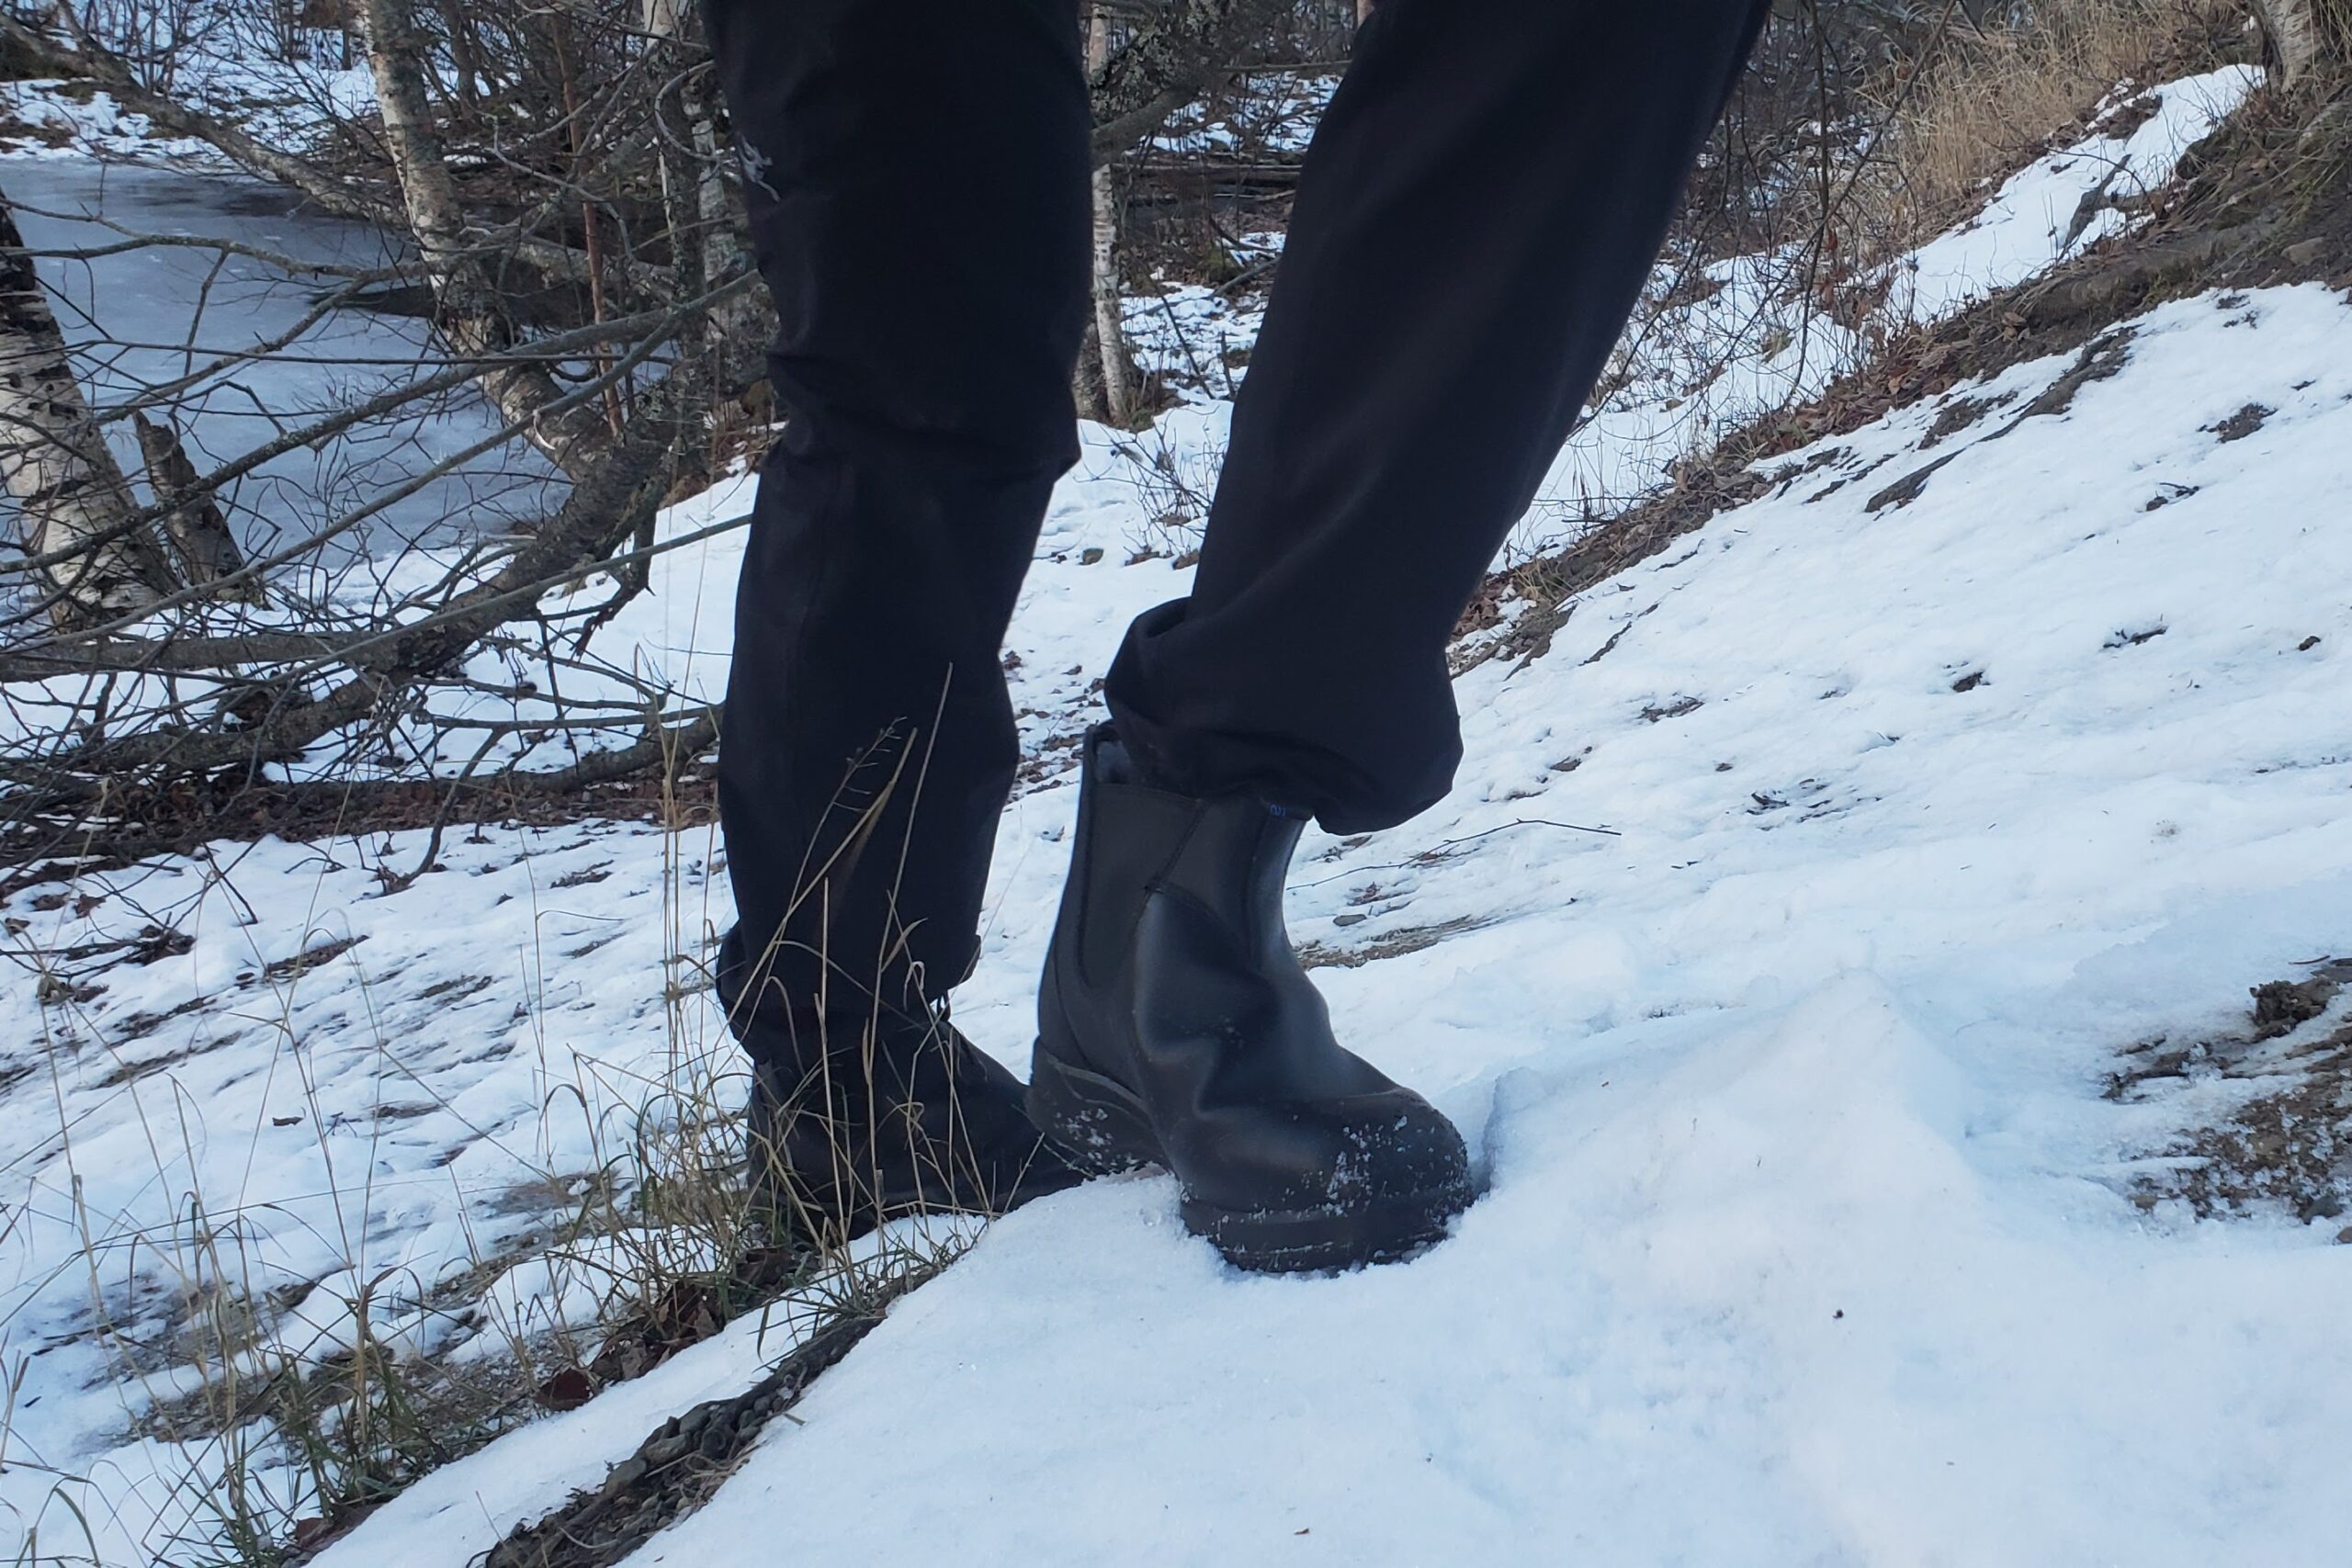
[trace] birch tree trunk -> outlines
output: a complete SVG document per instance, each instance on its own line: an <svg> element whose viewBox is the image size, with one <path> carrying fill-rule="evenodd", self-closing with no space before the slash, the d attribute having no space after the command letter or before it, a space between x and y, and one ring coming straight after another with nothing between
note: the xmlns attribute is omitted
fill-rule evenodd
<svg viewBox="0 0 2352 1568"><path fill-rule="evenodd" d="M1115 173L1109 164L1097 164L1091 174L1092 245L1091 285L1093 317L1091 345L1098 356L1102 415L1114 427L1129 428L1134 424L1139 401L1136 371L1124 335L1121 292L1117 261L1120 219ZM1109 60L1110 19L1106 6L1097 3L1090 19L1087 62L1090 76L1101 74ZM1095 378L1081 377L1081 389L1091 391Z"/></svg>
<svg viewBox="0 0 2352 1568"><path fill-rule="evenodd" d="M717 130L709 73L698 73L688 80L684 94L694 150L705 288L714 288L748 269L752 263L741 238L725 172L729 162ZM773 336L774 327L759 292L747 290L722 303L712 314L711 333L722 346L754 339L763 342Z"/></svg>
<svg viewBox="0 0 2352 1568"><path fill-rule="evenodd" d="M364 0L369 66L384 126L384 144L398 180L403 206L435 297L438 328L461 355L497 356L516 346L517 336L480 253L470 242L464 212L425 95L423 73L430 56L410 0ZM507 422L526 426L531 443L568 474L580 472L610 433L595 409L582 403L556 414L548 412L561 391L546 370L505 360L487 367L479 384Z"/></svg>
<svg viewBox="0 0 2352 1568"><path fill-rule="evenodd" d="M677 107L690 158L680 158L665 140L660 152L665 213L678 254L681 287L697 276L705 289L716 288L746 270L750 260L741 239L725 173L728 160L717 129L711 72L688 69L693 16L685 0L644 0L644 31L660 43L661 74L678 77ZM721 303L712 313L706 334L718 348L771 335L757 292L742 292Z"/></svg>
<svg viewBox="0 0 2352 1568"><path fill-rule="evenodd" d="M244 563L226 519L212 495L200 490L200 477L171 423L153 421L136 412L132 419L146 467L150 489L158 503L175 507L163 520L164 532L178 558L187 582L192 586L209 583L238 571ZM247 581L222 594L259 607L267 601L259 582Z"/></svg>
<svg viewBox="0 0 2352 1568"><path fill-rule="evenodd" d="M2315 68L2332 67L2339 71L2352 64L2352 0L2255 0L2256 13L2278 57L2280 76L2290 85L2301 81Z"/></svg>
<svg viewBox="0 0 2352 1568"><path fill-rule="evenodd" d="M178 586L153 531L143 524L125 527L138 508L128 480L93 417L70 365L65 344L4 194L0 194L0 479L20 507L21 543L35 557L73 550L72 556L41 569L34 580L51 596L51 617L62 629L116 618L152 604Z"/></svg>

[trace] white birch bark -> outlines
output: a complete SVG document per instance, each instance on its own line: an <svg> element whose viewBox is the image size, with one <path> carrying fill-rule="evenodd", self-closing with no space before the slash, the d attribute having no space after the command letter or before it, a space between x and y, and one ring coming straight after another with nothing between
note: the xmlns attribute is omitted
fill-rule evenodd
<svg viewBox="0 0 2352 1568"><path fill-rule="evenodd" d="M18 504L21 544L35 558L70 550L73 555L38 571L35 581L51 600L51 619L62 629L116 618L152 604L178 586L152 527L123 525L138 510L130 487L78 386L61 332L4 195L0 195L0 479Z"/></svg>
<svg viewBox="0 0 2352 1568"><path fill-rule="evenodd" d="M364 0L369 65L384 125L385 146L400 186L402 203L435 299L437 325L458 353L471 356L497 356L516 345L516 336L472 239L424 85L426 43L416 24L412 0ZM561 392L552 378L534 366L495 361L483 372L479 384L507 422L526 426L531 443L568 473L577 473L610 434L596 409L582 401L558 414L547 412Z"/></svg>
<svg viewBox="0 0 2352 1568"><path fill-rule="evenodd" d="M146 466L149 486L157 502L175 508L163 518L163 530L178 558L185 580L191 586L209 584L239 571L244 563L224 514L212 494L200 491L200 475L186 454L176 429L170 423L150 420L142 413L133 412L133 423ZM258 607L267 602L259 582L247 579L221 594Z"/></svg>
<svg viewBox="0 0 2352 1568"><path fill-rule="evenodd" d="M2352 65L2352 0L2255 0L2255 8L2277 54L2279 76L2289 85L2298 84L2316 67L2326 65L2340 69Z"/></svg>
<svg viewBox="0 0 2352 1568"><path fill-rule="evenodd" d="M1091 287L1095 346L1099 355L1103 413L1111 425L1125 429L1134 423L1139 400L1136 368L1124 335L1121 291L1117 263L1120 216L1114 172L1107 163L1095 165L1091 176L1092 243ZM1110 21L1108 7L1098 2L1090 19L1087 62L1090 76L1101 73L1109 58Z"/></svg>
<svg viewBox="0 0 2352 1568"><path fill-rule="evenodd" d="M738 276L749 265L748 253L740 235L724 171L729 161L718 133L709 72L685 73L678 91L679 107L691 149L692 204L666 188L673 176L672 159L662 160L666 210L692 214L696 243L681 250L700 253L700 284L707 290ZM768 335L760 299L756 293L740 292L713 310L706 333L713 344L725 345ZM671 55L684 62L689 17L682 0L644 0L643 23L647 36L662 40ZM682 288L693 280L681 276Z"/></svg>

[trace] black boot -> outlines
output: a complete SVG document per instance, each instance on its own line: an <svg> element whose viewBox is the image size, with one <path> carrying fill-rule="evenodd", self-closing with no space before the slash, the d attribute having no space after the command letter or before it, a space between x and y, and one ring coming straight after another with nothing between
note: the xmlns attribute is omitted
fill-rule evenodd
<svg viewBox="0 0 2352 1568"><path fill-rule="evenodd" d="M749 1122L753 1213L779 1245L788 1238L821 1246L854 1239L890 1219L941 1212L996 1215L1080 1181L1082 1175L1041 1138L1024 1112L1021 1082L945 1021L884 1008L873 1017L833 1025L792 1061L756 1060Z"/></svg>
<svg viewBox="0 0 2352 1568"><path fill-rule="evenodd" d="M1433 1242L1472 1197L1464 1142L1442 1114L1335 1043L1325 1005L1290 948L1282 915L1283 877L1303 821L1248 795L1200 800L1135 783L1126 755L1105 727L1089 739L1072 866L1040 992L1041 1028L1028 1101L1033 1119L1057 1142L1090 1166L1163 1165L1182 1182L1184 1221L1240 1268L1267 1270L1327 1269L1402 1257Z"/></svg>

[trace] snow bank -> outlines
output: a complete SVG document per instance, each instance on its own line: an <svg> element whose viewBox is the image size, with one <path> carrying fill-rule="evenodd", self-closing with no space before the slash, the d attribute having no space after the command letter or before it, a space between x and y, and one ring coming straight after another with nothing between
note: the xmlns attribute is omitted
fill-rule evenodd
<svg viewBox="0 0 2352 1568"><path fill-rule="evenodd" d="M1463 680L1470 761L1453 796L1423 820L1362 841L1311 838L1292 879L1293 930L1330 953L1392 955L1319 971L1346 1038L1435 1096L1471 1132L1492 1187L1448 1241L1413 1264L1311 1280L1242 1277L1182 1231L1168 1179L1102 1181L1007 1219L830 1373L713 1503L640 1551L634 1563L766 1564L782 1518L798 1556L1012 1562L2075 1563L2333 1562L2352 1391L2352 1249L2284 1218L2228 1225L2131 1201L2128 1178L2170 1134L2164 1109L2101 1099L2113 1052L2159 1028L2221 1027L2254 984L2352 944L2352 702L2339 664L2352 640L2352 542L2315 502L2352 486L2352 309L2318 288L2183 301L2140 322L2120 374L1990 440L2071 358L2025 365L1789 461L1787 483L1579 601L1549 655L1521 671L1497 660ZM1018 799L1001 837L988 956L958 1018L1016 1066L1074 792L1064 779ZM1109 647L1071 585L1166 579L1162 565L1077 564L1115 525L1069 493L1014 634L1021 682ZM324 1562L461 1562L420 1529L356 1540ZM2001 405L1921 451L1939 416L1963 396ZM1947 455L1912 502L1871 503L1898 478ZM2241 440L2210 428L2250 403L2274 411ZM512 1473L495 1447L441 1483Z"/></svg>

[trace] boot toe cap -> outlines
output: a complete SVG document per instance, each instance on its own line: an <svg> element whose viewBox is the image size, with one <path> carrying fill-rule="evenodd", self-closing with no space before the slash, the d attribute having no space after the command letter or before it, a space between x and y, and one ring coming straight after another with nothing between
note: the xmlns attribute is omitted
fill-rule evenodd
<svg viewBox="0 0 2352 1568"><path fill-rule="evenodd" d="M1427 1198L1438 1202L1468 1191L1468 1161L1464 1143L1452 1122L1412 1091L1398 1089L1340 1100L1239 1106L1199 1118L1176 1161L1193 1200L1233 1213L1342 1211L1389 1201Z"/></svg>
<svg viewBox="0 0 2352 1568"><path fill-rule="evenodd" d="M1251 1160L1217 1166L1214 1186L1188 1179L1182 1209L1187 1226L1211 1241L1230 1263L1256 1272L1320 1272L1411 1257L1439 1240L1473 1198L1464 1140L1445 1118L1408 1090L1304 1107L1264 1107L1272 1118L1259 1128Z"/></svg>

